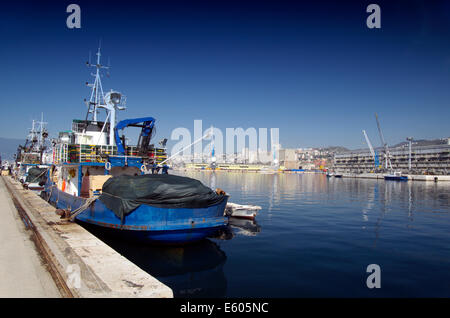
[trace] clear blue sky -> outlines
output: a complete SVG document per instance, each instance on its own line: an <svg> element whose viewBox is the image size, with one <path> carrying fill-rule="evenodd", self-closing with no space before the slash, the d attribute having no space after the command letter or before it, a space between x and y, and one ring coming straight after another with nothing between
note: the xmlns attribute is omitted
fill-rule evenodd
<svg viewBox="0 0 450 318"><path fill-rule="evenodd" d="M101 38L104 63L112 62L111 78L103 78L104 90L115 89L127 95L128 111L120 113L120 119L151 115L157 119L157 138L168 137L175 127L186 127L193 131L193 119L202 119L205 129L212 125L225 131L225 127L279 127L280 142L285 147L342 145L351 148L366 147L361 129L366 130L375 146L380 145L374 114L378 112L385 137L390 145L404 140L407 136L428 139L450 136L450 1L376 1L381 7L381 29L367 29L366 24L366 6L374 1L142 1L17 1L2 3L0 11L0 101L1 113L0 137L24 138L33 118L38 118L43 111L53 137L60 130L69 129L72 118L84 118L86 109L82 100L89 97L89 90L84 83L91 80L90 71L85 65L90 50L93 57ZM66 24L66 6L75 2L81 6L81 29L67 29Z"/></svg>

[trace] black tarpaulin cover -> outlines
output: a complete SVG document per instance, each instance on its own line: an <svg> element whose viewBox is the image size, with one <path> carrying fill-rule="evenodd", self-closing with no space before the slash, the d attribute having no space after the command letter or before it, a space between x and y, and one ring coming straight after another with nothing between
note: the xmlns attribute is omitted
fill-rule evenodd
<svg viewBox="0 0 450 318"><path fill-rule="evenodd" d="M214 191L197 180L191 178L173 175L163 174L148 174L146 175L132 176L124 175L111 178L105 182L102 189L102 193L99 198L107 208L111 210L121 219L143 204L164 208L203 208L211 206L220 202L227 196L219 195Z"/></svg>
<svg viewBox="0 0 450 318"><path fill-rule="evenodd" d="M45 170L46 172L47 168L43 168L33 167L28 170L26 180L25 178L25 183L39 183L39 182L44 180L46 176Z"/></svg>

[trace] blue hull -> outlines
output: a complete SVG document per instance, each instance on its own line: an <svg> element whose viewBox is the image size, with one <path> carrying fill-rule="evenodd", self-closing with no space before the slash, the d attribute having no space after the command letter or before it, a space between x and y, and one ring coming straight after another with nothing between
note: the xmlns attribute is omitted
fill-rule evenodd
<svg viewBox="0 0 450 318"><path fill-rule="evenodd" d="M188 209L184 208L170 209L155 207L143 204L125 217L122 224L120 219L99 200L96 200L89 208L77 215L76 220L109 229L121 236L132 239L137 241L176 244L194 242L202 239L214 233L227 225L227 218L223 216L228 197L223 200L223 201L215 205L205 208ZM53 203L58 209L65 209L74 210L83 205L86 199L68 194L54 188L53 191L45 191L50 195L49 202Z"/></svg>
<svg viewBox="0 0 450 318"><path fill-rule="evenodd" d="M397 181L407 181L408 179L408 177L406 176L384 176L385 181L386 180Z"/></svg>

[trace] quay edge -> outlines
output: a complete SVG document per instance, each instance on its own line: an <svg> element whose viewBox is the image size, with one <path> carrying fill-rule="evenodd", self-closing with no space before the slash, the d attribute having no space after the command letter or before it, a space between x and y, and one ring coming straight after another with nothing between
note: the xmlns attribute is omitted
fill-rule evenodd
<svg viewBox="0 0 450 318"><path fill-rule="evenodd" d="M404 175L408 177L408 181L418 181L439 182L450 182L450 175L410 175L406 174ZM377 173L367 173L359 174L343 173L342 176L346 178L355 178L376 179L384 179L385 174Z"/></svg>
<svg viewBox="0 0 450 318"><path fill-rule="evenodd" d="M55 208L31 191L24 190L21 184L9 177L1 177L15 202L20 204L20 208L32 224L32 229L35 233L36 246L49 265L50 271L63 297L88 298L140 297L155 298L173 298L173 291L168 287L138 267L79 225L72 222L61 221L60 217L55 212ZM76 271L79 275L80 279L73 275Z"/></svg>

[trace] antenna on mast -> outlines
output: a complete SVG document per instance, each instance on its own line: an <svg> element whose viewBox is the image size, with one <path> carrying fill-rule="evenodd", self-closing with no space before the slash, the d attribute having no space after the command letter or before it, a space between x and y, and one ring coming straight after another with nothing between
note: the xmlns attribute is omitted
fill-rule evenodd
<svg viewBox="0 0 450 318"><path fill-rule="evenodd" d="M109 70L111 66L110 65L110 59L108 56L108 60L107 69L106 75L109 79L110 76L110 74Z"/></svg>
<svg viewBox="0 0 450 318"><path fill-rule="evenodd" d="M94 83L86 83L87 86L92 88L90 97L89 101L84 100L88 108L88 112L86 118L89 119L89 114L92 114L91 119L95 122L97 122L98 108L106 105L105 101L105 97L102 86L101 81L101 77L100 70L103 69L109 70L109 66L103 66L100 61L101 59L101 41L100 39L98 51L96 52L97 58L96 64L92 64L90 60L86 63L88 67L96 67L96 73L91 73L92 76L95 77Z"/></svg>
<svg viewBox="0 0 450 318"><path fill-rule="evenodd" d="M98 50L96 54L97 58L96 64L91 64L90 61L85 63L90 67L95 67L96 72L91 74L95 79L93 84L87 83L85 84L91 88L91 95L89 101L85 100L86 105L88 109L86 116L86 124L84 127L84 134L88 126L87 124L89 119L96 124L98 118L99 108L102 108L106 110L106 118L101 129L101 133L105 132L109 130L110 139L109 144L113 146L115 145L114 129L116 125L116 115L117 111L126 109L126 97L120 93L112 90L106 94L104 93L101 81L101 70L105 69L109 78L110 63L108 58L108 66L101 65L101 40L100 38Z"/></svg>

